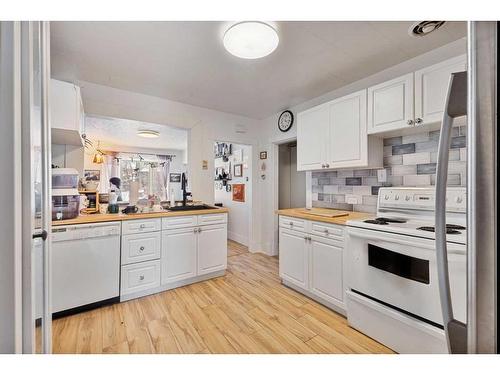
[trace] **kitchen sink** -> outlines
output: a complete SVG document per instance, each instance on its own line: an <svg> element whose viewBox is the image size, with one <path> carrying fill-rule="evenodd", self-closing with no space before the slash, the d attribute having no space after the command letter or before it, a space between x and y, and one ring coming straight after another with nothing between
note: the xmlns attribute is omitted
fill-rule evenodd
<svg viewBox="0 0 500 375"><path fill-rule="evenodd" d="M195 205L179 206L171 207L166 210L169 211L182 211L201 210L215 210L219 209L217 207L213 207L208 205L203 204L201 205Z"/></svg>

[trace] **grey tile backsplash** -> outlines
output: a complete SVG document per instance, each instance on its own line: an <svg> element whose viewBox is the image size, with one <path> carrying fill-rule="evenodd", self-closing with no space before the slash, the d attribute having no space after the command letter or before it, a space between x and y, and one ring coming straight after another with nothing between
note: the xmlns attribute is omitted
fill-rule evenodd
<svg viewBox="0 0 500 375"><path fill-rule="evenodd" d="M439 137L439 130L437 131L426 131L415 134L388 138L384 138L384 168L387 169L388 178L386 183L379 183L377 179L377 171L368 169L320 171L312 172L312 200L313 207L325 207L367 212L376 212L378 191L381 186L427 186L435 184L436 163ZM448 182L448 186L465 186L466 182L466 127L454 127L452 131L452 141L451 139ZM361 204L346 204L346 194L353 194L361 197Z"/></svg>

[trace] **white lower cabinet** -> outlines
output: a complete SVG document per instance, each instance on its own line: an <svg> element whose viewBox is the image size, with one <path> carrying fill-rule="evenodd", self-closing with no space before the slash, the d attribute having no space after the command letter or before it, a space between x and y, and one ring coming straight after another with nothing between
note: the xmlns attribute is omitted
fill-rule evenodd
<svg viewBox="0 0 500 375"><path fill-rule="evenodd" d="M202 275L226 269L227 265L227 227L225 223L221 225L211 225L200 227L200 231L198 232L197 271L198 275Z"/></svg>
<svg viewBox="0 0 500 375"><path fill-rule="evenodd" d="M281 228L279 235L279 272L282 279L287 281L304 289L308 289L308 246L306 234L298 231Z"/></svg>
<svg viewBox="0 0 500 375"><path fill-rule="evenodd" d="M344 304L343 271L343 243L318 237L312 237L310 244L310 266L311 270L310 285L311 292L333 304Z"/></svg>
<svg viewBox="0 0 500 375"><path fill-rule="evenodd" d="M174 282L188 278L195 277L197 270L196 264L197 248L197 228L182 228L184 229L167 230L162 232L162 274L161 279L163 284Z"/></svg>
<svg viewBox="0 0 500 375"><path fill-rule="evenodd" d="M162 267L161 285L170 288L198 281L211 275L217 276L219 272L223 272L227 267L227 214L220 216L216 214L213 218L208 218L209 215L199 215L195 221L199 225L173 229L163 229L162 234L161 269ZM218 222L222 224L202 225L210 222ZM172 228L171 222L165 223L167 228Z"/></svg>
<svg viewBox="0 0 500 375"><path fill-rule="evenodd" d="M345 313L344 268L344 230L343 226L304 220L304 230L296 230L285 227L287 220L280 217L281 226L279 232L279 271L282 281L287 285L297 290L339 312Z"/></svg>

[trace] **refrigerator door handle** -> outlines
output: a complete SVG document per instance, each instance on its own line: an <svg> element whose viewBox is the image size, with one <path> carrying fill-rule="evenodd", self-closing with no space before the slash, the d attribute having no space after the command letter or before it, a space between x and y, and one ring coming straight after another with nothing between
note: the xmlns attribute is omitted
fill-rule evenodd
<svg viewBox="0 0 500 375"><path fill-rule="evenodd" d="M46 233L48 237L43 242L43 313L42 336L42 343L43 353L50 354L52 351L52 332L51 328L52 324L51 287L51 236L48 235L51 231L51 223L52 219L51 210L51 172L50 168L51 164L50 160L51 156L51 137L50 114L49 100L50 94L50 25L48 21L43 21L40 25L40 53L41 69L40 73L41 89L41 134L42 140L41 144L42 172L42 221L41 230Z"/></svg>
<svg viewBox="0 0 500 375"><path fill-rule="evenodd" d="M451 297L448 267L446 235L446 200L449 151L451 140L451 131L454 118L466 115L467 101L467 72L451 73L439 141L436 176L435 226L436 244L436 251L439 291L443 319L448 349L450 353L466 353L466 325L454 319Z"/></svg>

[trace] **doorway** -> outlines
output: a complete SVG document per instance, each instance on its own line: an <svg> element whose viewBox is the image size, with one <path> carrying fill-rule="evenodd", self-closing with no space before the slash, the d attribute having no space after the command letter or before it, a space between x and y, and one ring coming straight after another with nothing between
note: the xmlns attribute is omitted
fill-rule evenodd
<svg viewBox="0 0 500 375"><path fill-rule="evenodd" d="M278 208L282 209L302 207L306 206L306 172L297 171L297 145L296 141L289 142L279 145L278 154Z"/></svg>

